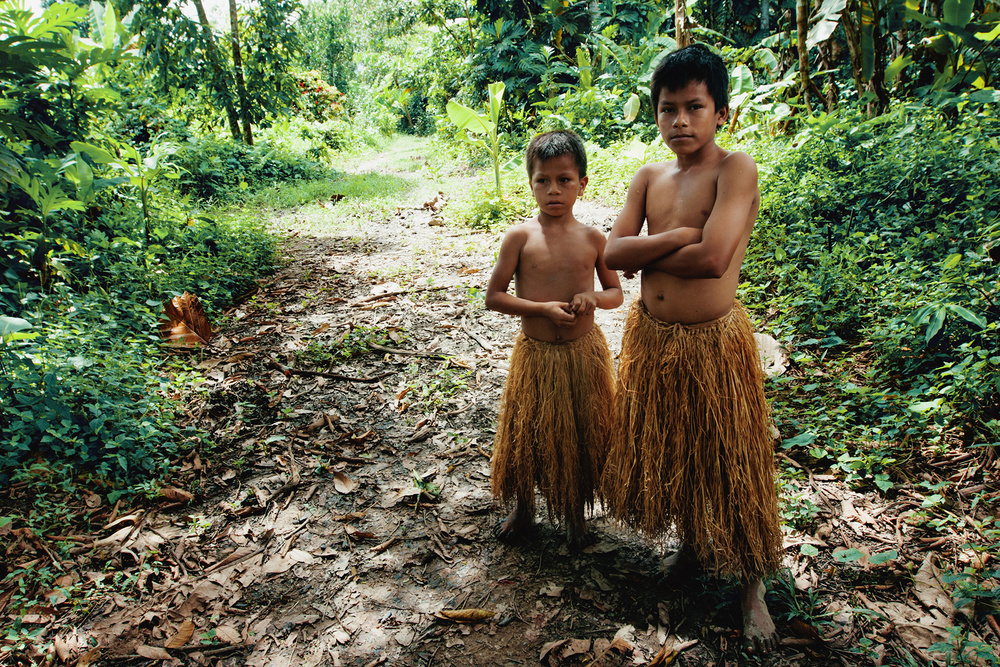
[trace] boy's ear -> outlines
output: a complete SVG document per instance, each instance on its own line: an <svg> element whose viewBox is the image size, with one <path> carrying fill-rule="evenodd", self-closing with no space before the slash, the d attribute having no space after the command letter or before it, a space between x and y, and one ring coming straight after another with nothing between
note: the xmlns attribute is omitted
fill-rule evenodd
<svg viewBox="0 0 1000 667"><path fill-rule="evenodd" d="M717 127L721 127L724 125L729 113L729 107L727 106L717 111L718 116L717 119Z"/></svg>
<svg viewBox="0 0 1000 667"><path fill-rule="evenodd" d="M582 194L589 180L589 176L583 176L580 180L580 189L579 194Z"/></svg>

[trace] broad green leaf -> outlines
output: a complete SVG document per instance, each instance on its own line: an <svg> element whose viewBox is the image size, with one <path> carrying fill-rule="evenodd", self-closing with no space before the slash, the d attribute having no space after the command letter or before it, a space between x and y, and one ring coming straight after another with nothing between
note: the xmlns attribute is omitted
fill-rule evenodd
<svg viewBox="0 0 1000 667"><path fill-rule="evenodd" d="M106 150L93 144L83 142L75 141L70 144L71 149L76 152L86 154L98 164L109 164L117 162L118 158Z"/></svg>
<svg viewBox="0 0 1000 667"><path fill-rule="evenodd" d="M505 85L502 81L489 84L488 89L489 93L490 115L492 122L492 126L488 131L493 132L494 128L498 127L501 107L505 89Z"/></svg>
<svg viewBox="0 0 1000 667"><path fill-rule="evenodd" d="M971 21L974 7L974 0L945 0L942 7L942 16L945 22L951 25L963 28Z"/></svg>
<svg viewBox="0 0 1000 667"><path fill-rule="evenodd" d="M645 157L647 146L638 136L633 137L633 138L625 152L627 157L641 161L645 160Z"/></svg>
<svg viewBox="0 0 1000 667"><path fill-rule="evenodd" d="M856 548L848 549L834 552L833 556L836 561L842 563L846 563L855 562L863 558L864 554Z"/></svg>
<svg viewBox="0 0 1000 667"><path fill-rule="evenodd" d="M812 48L829 39L839 24L841 15L848 0L825 0L811 20L816 22L809 31L806 40L807 47Z"/></svg>
<svg viewBox="0 0 1000 667"><path fill-rule="evenodd" d="M876 474L874 479L875 484L881 491L886 492L890 490L894 485L889 479L887 474L881 473L883 474Z"/></svg>
<svg viewBox="0 0 1000 667"><path fill-rule="evenodd" d="M962 258L962 254L958 253L954 253L947 258L942 266L942 270L947 270L953 268L958 265Z"/></svg>
<svg viewBox="0 0 1000 667"><path fill-rule="evenodd" d="M948 309L967 321L976 325L984 329L988 325L980 317L963 307L955 304L949 304L947 307Z"/></svg>
<svg viewBox="0 0 1000 667"><path fill-rule="evenodd" d="M935 400L914 403L907 406L907 409L913 412L922 414L938 408L941 403L941 399L933 399Z"/></svg>
<svg viewBox="0 0 1000 667"><path fill-rule="evenodd" d="M898 554L895 550L888 550L869 556L868 563L872 565L880 565L897 558Z"/></svg>
<svg viewBox="0 0 1000 667"><path fill-rule="evenodd" d="M4 316L0 316L0 336L4 336L28 329L32 327L31 323L21 318Z"/></svg>
<svg viewBox="0 0 1000 667"><path fill-rule="evenodd" d="M819 550L814 545L808 544L802 544L800 547L800 553L807 556L813 557L819 555Z"/></svg>
<svg viewBox="0 0 1000 667"><path fill-rule="evenodd" d="M730 75L731 89L731 94L736 95L753 91L754 87L754 82L752 72L748 66L741 64L734 68Z"/></svg>
<svg viewBox="0 0 1000 667"><path fill-rule="evenodd" d="M446 106L446 110L451 121L461 129L470 131L479 134L484 134L492 131L492 124L490 119L453 100L449 100Z"/></svg>
<svg viewBox="0 0 1000 667"><path fill-rule="evenodd" d="M908 55L902 55L894 59L885 69L885 81L892 82L898 75L901 71L914 62L913 56L906 54Z"/></svg>
<svg viewBox="0 0 1000 667"><path fill-rule="evenodd" d="M944 323L947 310L943 307L937 307L932 315L925 331L925 342L930 342L933 338L940 330Z"/></svg>
<svg viewBox="0 0 1000 667"><path fill-rule="evenodd" d="M1000 22L998 22L991 32L979 32L974 35L976 38L986 42L991 42L999 37L1000 37Z"/></svg>
<svg viewBox="0 0 1000 667"><path fill-rule="evenodd" d="M816 433L805 432L791 438L785 439L782 443L782 449L788 449L794 446L807 446L812 444L818 437Z"/></svg>
<svg viewBox="0 0 1000 667"><path fill-rule="evenodd" d="M623 108L623 113L626 121L632 123L638 115L640 108L640 99L638 95L634 93L631 93Z"/></svg>
<svg viewBox="0 0 1000 667"><path fill-rule="evenodd" d="M757 63L766 67L773 72L777 70L780 66L780 62L774 52L768 48L759 48L754 57Z"/></svg>

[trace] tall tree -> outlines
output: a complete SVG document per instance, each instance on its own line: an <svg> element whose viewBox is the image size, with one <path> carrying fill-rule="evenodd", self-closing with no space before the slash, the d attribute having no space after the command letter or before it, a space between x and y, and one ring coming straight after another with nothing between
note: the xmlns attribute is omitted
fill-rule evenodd
<svg viewBox="0 0 1000 667"><path fill-rule="evenodd" d="M231 134L235 140L240 141L241 135L238 116L233 101L232 95L229 86L229 78L222 65L222 58L213 36L212 30L202 0L193 0L203 29L207 55L209 63L215 75L212 83L214 88L223 102L229 122Z"/></svg>
<svg viewBox="0 0 1000 667"><path fill-rule="evenodd" d="M238 19L236 0L229 0L230 34L232 55L237 92L240 104L241 117L243 125L243 139L246 144L253 145L253 139L251 127L251 115L246 90L240 45L240 27Z"/></svg>

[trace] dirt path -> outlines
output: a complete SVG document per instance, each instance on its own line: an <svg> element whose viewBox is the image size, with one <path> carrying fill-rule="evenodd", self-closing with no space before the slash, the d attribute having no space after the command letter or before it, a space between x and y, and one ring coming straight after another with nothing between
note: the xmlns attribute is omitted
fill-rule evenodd
<svg viewBox="0 0 1000 667"><path fill-rule="evenodd" d="M491 539L502 514L489 496L489 451L515 320L485 310L482 298L500 235L433 226L435 184L423 183L390 219L305 237L294 225L301 212L286 212L274 222L286 237L284 266L231 315L198 366L205 375L189 417L211 433L219 449L190 457L184 481L197 492L192 503L157 504L130 517L90 562L111 559L136 576L133 598L112 596L61 638L75 652L96 641L105 646L100 664L148 664L136 655L188 665L471 665L649 665L665 644L682 648L672 665L737 665L749 660L739 652L739 608L734 587L702 575L662 580L657 564L661 549L617 529L598 516L591 522L595 543L579 552L568 549L560 531L543 519L531 543L511 547ZM827 626L791 625L782 617L797 596L776 589L771 602L784 644L768 665L871 664L848 651L858 636L847 609L849 589L842 586L824 599ZM581 220L608 229L614 212L593 202L580 205ZM602 326L617 351L624 309L603 316ZM792 543L790 563L796 576L817 576L799 565L794 553L805 540ZM441 618L442 610L473 609L460 624Z"/></svg>

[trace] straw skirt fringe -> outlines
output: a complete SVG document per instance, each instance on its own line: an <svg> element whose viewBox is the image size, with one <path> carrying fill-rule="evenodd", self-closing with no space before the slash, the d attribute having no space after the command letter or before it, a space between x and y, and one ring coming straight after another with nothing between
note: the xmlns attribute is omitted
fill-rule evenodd
<svg viewBox="0 0 1000 667"><path fill-rule="evenodd" d="M620 427L608 458L603 482L606 510L617 519L652 536L664 535L674 526L681 540L694 548L700 561L720 574L754 578L775 572L780 564L782 539L779 525L768 408L763 392L763 377L750 322L740 303L719 320L695 325L670 324L654 319L638 299L631 307L626 324L616 386Z"/></svg>
<svg viewBox="0 0 1000 667"><path fill-rule="evenodd" d="M500 407L491 465L491 488L493 495L507 506L520 498L527 505L523 508L534 513L534 489L536 485L547 502L549 517L566 523L570 529L584 529L584 508L592 506L600 479L614 421L613 367L610 352L602 331L595 325L586 335L569 343L547 343L519 335L510 359L510 370Z"/></svg>

